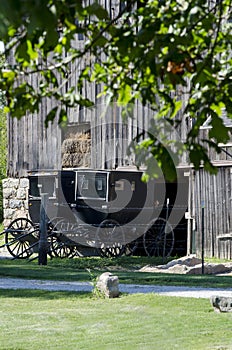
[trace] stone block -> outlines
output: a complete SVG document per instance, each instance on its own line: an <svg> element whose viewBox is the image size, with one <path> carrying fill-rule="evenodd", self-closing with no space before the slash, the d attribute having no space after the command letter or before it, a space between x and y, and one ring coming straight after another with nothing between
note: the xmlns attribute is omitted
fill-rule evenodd
<svg viewBox="0 0 232 350"><path fill-rule="evenodd" d="M116 276L109 272L105 272L99 276L96 286L97 289L107 297L110 298L114 298L119 296L119 281L118 276Z"/></svg>
<svg viewBox="0 0 232 350"><path fill-rule="evenodd" d="M21 218L27 218L28 216L26 211L24 210L18 210L16 211L15 211L14 215L14 219Z"/></svg>
<svg viewBox="0 0 232 350"><path fill-rule="evenodd" d="M17 179L9 178L8 181L8 187L13 188L18 188L19 186L19 179Z"/></svg>
<svg viewBox="0 0 232 350"><path fill-rule="evenodd" d="M210 300L213 307L216 312L232 312L232 295L231 297L219 296L211 296Z"/></svg>
<svg viewBox="0 0 232 350"><path fill-rule="evenodd" d="M17 199L20 199L25 200L26 198L26 190L23 188L19 188L17 191L16 195Z"/></svg>
<svg viewBox="0 0 232 350"><path fill-rule="evenodd" d="M6 209L8 208L9 204L9 200L5 198L3 198L3 208Z"/></svg>
<svg viewBox="0 0 232 350"><path fill-rule="evenodd" d="M9 208L14 209L20 209L22 207L23 203L21 200L15 199L10 199L9 204Z"/></svg>
<svg viewBox="0 0 232 350"><path fill-rule="evenodd" d="M11 220L12 219L14 214L14 210L10 209L6 209L5 211L4 209L4 218L8 220Z"/></svg>
<svg viewBox="0 0 232 350"><path fill-rule="evenodd" d="M27 178L24 178L20 179L20 185L18 185L22 188L26 188L25 189L29 187L29 180Z"/></svg>
<svg viewBox="0 0 232 350"><path fill-rule="evenodd" d="M8 180L10 179L3 179L2 182L2 187L4 188L9 187L8 184Z"/></svg>
<svg viewBox="0 0 232 350"><path fill-rule="evenodd" d="M8 188L3 188L3 197L7 199L12 198L16 196L16 190L14 188L6 187Z"/></svg>

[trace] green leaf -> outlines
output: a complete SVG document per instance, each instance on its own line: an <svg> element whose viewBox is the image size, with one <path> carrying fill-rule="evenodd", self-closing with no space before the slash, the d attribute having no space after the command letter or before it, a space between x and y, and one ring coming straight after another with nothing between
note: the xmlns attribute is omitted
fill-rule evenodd
<svg viewBox="0 0 232 350"><path fill-rule="evenodd" d="M22 39L16 50L16 57L19 61L23 61L25 63L30 62L30 56L28 54L27 49L28 49L26 40L24 39Z"/></svg>
<svg viewBox="0 0 232 350"><path fill-rule="evenodd" d="M58 122L61 128L65 128L67 126L68 122L68 118L66 110L62 108L60 111L59 116L59 120Z"/></svg>
<svg viewBox="0 0 232 350"><path fill-rule="evenodd" d="M132 96L132 88L128 84L124 84L119 88L118 95L118 102L120 105L124 105L128 104L131 100Z"/></svg>
<svg viewBox="0 0 232 350"><path fill-rule="evenodd" d="M27 52L29 56L32 61L37 59L38 57L38 52L37 52L33 49L32 44L30 40L27 40Z"/></svg>
<svg viewBox="0 0 232 350"><path fill-rule="evenodd" d="M6 79L7 80L7 84L9 84L13 83L14 80L16 76L16 73L14 71L10 70L3 70L2 73L3 79Z"/></svg>
<svg viewBox="0 0 232 350"><path fill-rule="evenodd" d="M211 116L211 120L210 125L211 123L212 127L209 132L209 136L210 138L214 138L218 141L216 142L226 143L229 139L229 132L228 134L229 129L224 125L223 121L216 113L212 113Z"/></svg>
<svg viewBox="0 0 232 350"><path fill-rule="evenodd" d="M107 10L105 9L100 5L96 2L93 3L93 4L87 7L86 6L86 11L87 11L89 15L93 15L97 17L98 19L103 20L108 20L109 18L109 16Z"/></svg>
<svg viewBox="0 0 232 350"><path fill-rule="evenodd" d="M57 110L58 110L58 106L54 107L47 115L45 121L45 126L48 127L49 121L53 122L56 116ZM62 119L61 124L63 121L63 117L62 115Z"/></svg>

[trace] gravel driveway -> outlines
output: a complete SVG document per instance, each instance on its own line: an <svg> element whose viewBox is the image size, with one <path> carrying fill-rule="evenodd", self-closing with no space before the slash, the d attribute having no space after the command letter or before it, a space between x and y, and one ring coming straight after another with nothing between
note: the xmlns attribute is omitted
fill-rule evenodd
<svg viewBox="0 0 232 350"><path fill-rule="evenodd" d="M153 293L168 296L186 297L197 298L209 298L213 295L228 296L232 297L232 288L228 289L205 288L199 287L190 287L172 286L146 285L124 284L119 284L119 288L120 292L132 294L135 293ZM0 289L35 289L53 291L75 291L92 292L93 286L88 282L69 282L57 281L35 280L28 280L16 278L0 278Z"/></svg>
<svg viewBox="0 0 232 350"><path fill-rule="evenodd" d="M168 296L186 297L197 298L209 298L213 295L227 296L232 297L232 288L228 289L206 288L200 287L170 286L148 285L124 284L119 284L119 288L120 292L132 294L137 293L153 293ZM53 291L61 291L92 292L93 286L88 282L67 282L59 281L37 280L31 280L16 278L7 278L0 277L0 289L33 289ZM8 253L5 249L0 251L0 259L9 257Z"/></svg>

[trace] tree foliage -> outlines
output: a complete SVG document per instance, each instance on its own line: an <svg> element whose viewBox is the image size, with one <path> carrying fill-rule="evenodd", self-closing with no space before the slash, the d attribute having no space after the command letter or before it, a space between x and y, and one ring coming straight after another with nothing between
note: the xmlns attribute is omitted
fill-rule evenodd
<svg viewBox="0 0 232 350"><path fill-rule="evenodd" d="M198 169L202 163L207 170L213 170L207 151L208 147L213 147L219 152L218 142L226 143L230 137L228 128L223 124L222 116L223 110L227 117L232 117L232 56L231 7L230 0L195 0L191 1L179 0L139 0L121 1L120 11L106 10L97 1L85 6L86 1L70 0L1 0L0 5L0 33L6 47L6 54L14 52L14 62L0 72L0 87L6 94L7 111L14 117L20 118L28 111L33 113L39 110L41 101L45 98L52 98L57 100L57 106L47 114L46 123L57 117L61 123L67 121L67 107L90 106L95 102L82 93L83 81L101 83L102 93L110 100L124 106L132 104L137 100L153 109L156 118L166 118L175 128L184 116L194 121L182 146L182 150L188 153L190 162ZM62 88L71 75L70 62L80 62L89 51L94 59L85 65L78 78L77 86L70 86L64 95ZM160 164L165 164L167 156L157 140L150 138L151 143L145 142L140 144L139 151L150 153L152 157L156 157ZM199 141L199 128L210 118L210 139ZM34 87L30 82L29 76L40 72L38 86ZM76 37L84 37L84 44L79 47L75 44ZM175 92L181 90L181 97Z"/></svg>

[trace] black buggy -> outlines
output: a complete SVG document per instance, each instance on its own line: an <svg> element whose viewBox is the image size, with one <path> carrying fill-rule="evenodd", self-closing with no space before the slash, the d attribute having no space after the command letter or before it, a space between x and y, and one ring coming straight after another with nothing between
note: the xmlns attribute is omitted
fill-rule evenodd
<svg viewBox="0 0 232 350"><path fill-rule="evenodd" d="M70 257L88 255L96 255L114 257L124 254L138 254L167 257L173 253L177 254L177 240L180 249L185 250L186 240L186 222L184 218L184 214L187 208L187 186L186 181L171 183L159 180L153 180L146 183L141 180L142 172L133 170L107 170L74 169L58 171L33 171L29 173L29 185L28 202L30 218L19 218L13 221L5 231L5 246L14 258L28 258L34 253L38 252L40 232L39 224L40 220L41 196L47 194L48 201L46 213L47 217L47 249L50 256L65 257Z"/></svg>

